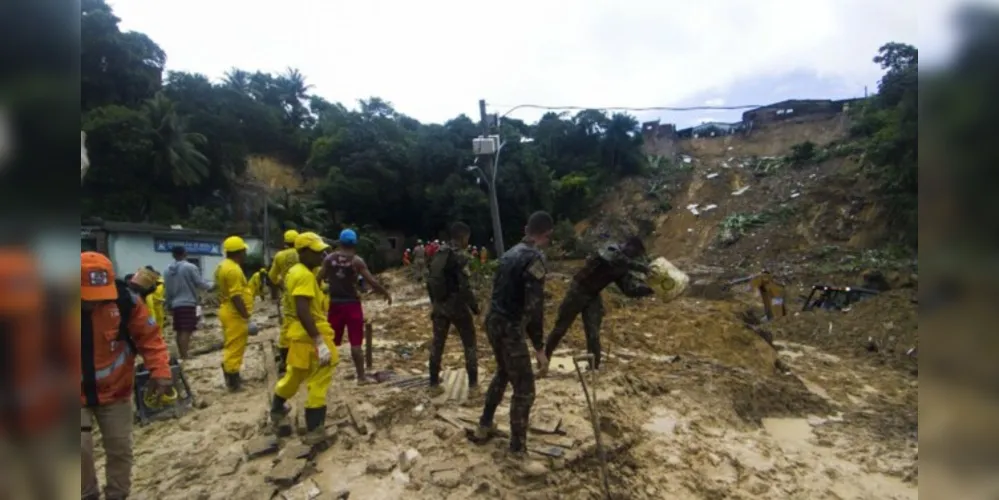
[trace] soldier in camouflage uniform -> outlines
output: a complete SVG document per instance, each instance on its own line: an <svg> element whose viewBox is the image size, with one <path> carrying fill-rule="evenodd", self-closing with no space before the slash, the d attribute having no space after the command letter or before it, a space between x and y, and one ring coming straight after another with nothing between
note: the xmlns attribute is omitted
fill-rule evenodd
<svg viewBox="0 0 999 500"><path fill-rule="evenodd" d="M547 212L536 212L529 217L525 239L500 257L494 280L490 310L486 319L487 334L497 362L497 369L486 393L484 407L477 430L469 433L469 438L475 443L483 443L495 435L494 416L509 383L513 389L510 410L510 457L529 475L543 474L547 470L544 465L526 459L526 440L530 410L533 403L535 386L530 357L524 336L524 329L533 346L541 376L547 369L548 361L545 355L543 335L544 284L547 270L542 248L549 243L554 222Z"/></svg>
<svg viewBox="0 0 999 500"><path fill-rule="evenodd" d="M479 315L479 307L469 282L469 256L466 249L471 230L469 226L461 222L455 222L451 228L451 242L442 246L430 259L429 267L428 290L432 304L433 337L429 364L431 392L441 393L440 378L441 360L448 332L451 325L456 327L463 346L469 388L475 390L478 380L476 338L475 328L472 315Z"/></svg>
<svg viewBox="0 0 999 500"><path fill-rule="evenodd" d="M583 267L575 274L569 289L560 305L555 325L547 338L546 347L546 356L550 358L558 345L578 315L582 314L583 325L587 344L587 351L593 355L594 361L590 369L598 369L601 360L600 329L604 311L600 293L608 285L614 282L626 296L634 298L647 296L653 293L652 289L633 273L647 273L650 269L640 260L645 254L644 245L638 237L631 237L623 245L610 244L588 257Z"/></svg>
<svg viewBox="0 0 999 500"><path fill-rule="evenodd" d="M425 247L422 240L417 240L417 244L414 246L412 254L413 258L413 264L411 268L413 279L419 281L423 281L423 277L426 266L425 251Z"/></svg>

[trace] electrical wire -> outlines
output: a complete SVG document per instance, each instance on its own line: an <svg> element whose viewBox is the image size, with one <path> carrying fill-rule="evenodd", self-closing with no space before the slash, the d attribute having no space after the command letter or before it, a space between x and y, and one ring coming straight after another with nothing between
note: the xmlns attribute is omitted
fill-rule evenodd
<svg viewBox="0 0 999 500"><path fill-rule="evenodd" d="M763 105L754 104L750 105L720 106L692 106L686 107L664 106L632 107L627 107L623 106L613 107L573 106L557 106L530 104L521 104L513 106L500 104L490 104L495 108L510 108L500 117L505 117L514 111L520 109L533 109L555 111L582 111L586 110L643 112L654 111L675 111L679 112L690 111L721 110L739 110L763 107Z"/></svg>

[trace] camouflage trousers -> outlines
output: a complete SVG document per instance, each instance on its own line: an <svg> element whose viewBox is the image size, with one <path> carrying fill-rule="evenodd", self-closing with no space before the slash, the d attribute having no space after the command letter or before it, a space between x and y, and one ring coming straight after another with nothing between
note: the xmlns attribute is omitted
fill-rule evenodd
<svg viewBox="0 0 999 500"><path fill-rule="evenodd" d="M554 327L548 336L546 342L546 354L550 359L555 350L577 317L581 314L588 352L594 356L593 369L599 368L601 357L600 330L604 313L604 307L599 293L595 295L584 292L573 286L569 290L560 305Z"/></svg>
<svg viewBox="0 0 999 500"><path fill-rule="evenodd" d="M433 335L430 354L429 368L431 385L438 385L440 381L441 361L449 329L453 325L457 330L462 343L469 386L475 386L478 382L477 351L477 343L473 316L467 306L455 304L435 304L431 316L433 328Z"/></svg>
<svg viewBox="0 0 999 500"><path fill-rule="evenodd" d="M484 408L479 423L483 426L491 426L497 409L502 400L508 384L513 388L510 409L510 450L516 452L526 451L526 439L530 412L535 396L535 383L530 354L523 331L518 321L512 321L499 315L489 314L486 319L487 336L492 347L497 363L497 370L486 392Z"/></svg>
<svg viewBox="0 0 999 500"><path fill-rule="evenodd" d="M428 272L427 264L425 258L416 258L410 266L409 265L412 278L413 279L419 282L425 282Z"/></svg>

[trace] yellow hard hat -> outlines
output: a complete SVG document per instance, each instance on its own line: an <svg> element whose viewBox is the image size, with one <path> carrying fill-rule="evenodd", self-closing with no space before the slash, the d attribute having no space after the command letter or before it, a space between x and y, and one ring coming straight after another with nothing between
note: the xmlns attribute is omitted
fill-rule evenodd
<svg viewBox="0 0 999 500"><path fill-rule="evenodd" d="M307 248L316 252L322 252L330 247L325 243L321 237L315 233L311 232L306 232L299 234L294 243L295 249L302 249Z"/></svg>
<svg viewBox="0 0 999 500"><path fill-rule="evenodd" d="M226 253L233 252L237 252L247 250L247 246L245 242L241 237L237 236L230 236L224 240L223 245L223 249Z"/></svg>
<svg viewBox="0 0 999 500"><path fill-rule="evenodd" d="M284 234L283 239L285 244L294 244L296 239L300 234L295 230L287 230Z"/></svg>

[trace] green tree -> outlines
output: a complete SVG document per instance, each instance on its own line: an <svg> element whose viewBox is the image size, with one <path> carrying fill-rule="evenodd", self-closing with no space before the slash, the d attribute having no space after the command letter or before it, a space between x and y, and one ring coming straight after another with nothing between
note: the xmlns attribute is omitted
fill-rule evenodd
<svg viewBox="0 0 999 500"><path fill-rule="evenodd" d="M153 157L152 162L154 174L160 177L168 176L176 186L184 186L196 184L208 175L208 159L197 149L205 145L206 139L204 135L188 131L186 119L178 116L173 103L162 93L158 93L154 98L145 103L145 111L152 130Z"/></svg>

